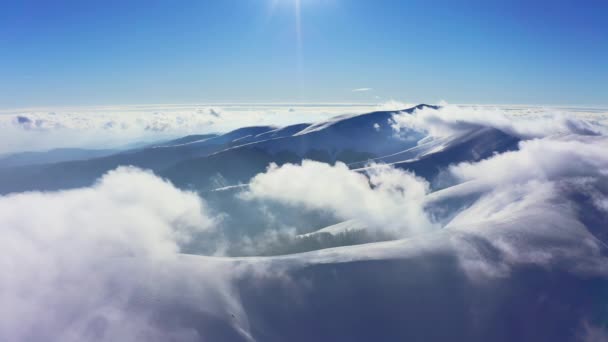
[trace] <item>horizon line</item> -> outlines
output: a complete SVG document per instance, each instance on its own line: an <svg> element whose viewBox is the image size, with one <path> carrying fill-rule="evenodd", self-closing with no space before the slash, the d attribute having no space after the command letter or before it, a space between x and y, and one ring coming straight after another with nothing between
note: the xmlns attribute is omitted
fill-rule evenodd
<svg viewBox="0 0 608 342"><path fill-rule="evenodd" d="M228 107L243 106L262 107L266 106L271 107L282 106L305 107L354 107L358 106L371 107L379 107L393 102L402 103L407 106L415 106L423 104L441 106L459 106L502 107L508 106L517 107L556 108L579 109L608 109L608 104L591 104L587 105L579 104L537 104L515 103L442 103L442 100L436 103L430 102L404 102L396 100L388 100L380 103L357 102L216 102L170 103L110 104L88 105L54 105L23 107L0 107L0 113L4 113L18 111L53 110L82 109L102 109L107 110L125 108L131 109L140 107L142 109L148 108L153 109L160 107L185 107L208 106L224 106Z"/></svg>

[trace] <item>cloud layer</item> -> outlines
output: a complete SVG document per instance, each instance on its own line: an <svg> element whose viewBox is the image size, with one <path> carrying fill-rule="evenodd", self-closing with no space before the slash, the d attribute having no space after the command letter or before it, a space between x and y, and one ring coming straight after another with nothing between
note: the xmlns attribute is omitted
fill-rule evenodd
<svg viewBox="0 0 608 342"><path fill-rule="evenodd" d="M131 168L120 168L107 174L93 187L53 193L26 193L0 197L0 248L4 252L0 264L3 270L0 276L0 338L7 341L44 340L71 341L94 340L201 340L198 332L179 324L163 323L163 310L181 306L218 316L235 316L232 320L237 326L244 325L236 296L229 292L228 279L233 274L227 266L204 259L189 262L178 256L181 245L188 242L197 233L214 229L216 219L209 213L201 199L196 194L181 191L150 173Z"/></svg>
<svg viewBox="0 0 608 342"><path fill-rule="evenodd" d="M519 151L504 153L476 163L464 163L452 166L448 172L462 185L460 191L466 193L467 188L474 192L479 192L479 198L472 205L460 212L446 225L447 229L467 232L482 237L499 257L489 258L477 253L464 257L467 253L461 255L468 265L474 264L492 272L505 272L511 264L530 263L545 265L568 262L568 270L607 274L606 262L602 251L606 247L604 223L608 220L608 212L603 205L608 197L608 156L605 152L608 147L608 139L604 137L590 137L577 135L559 136L521 142Z"/></svg>
<svg viewBox="0 0 608 342"><path fill-rule="evenodd" d="M485 160L451 165L441 176L446 189L431 193L425 180L391 166L376 166L366 169L367 175L350 170L343 164L329 165L305 160L301 165L271 166L266 173L260 174L252 179L246 198L267 199L302 208L327 210L344 220L355 219L374 229L386 230L399 237L410 236L414 233L453 234L453 251L469 274L506 275L513 265L527 263L545 266L564 264L569 271L598 274L608 274L603 252L606 246L604 225L608 218L608 139L598 132L589 136L585 130L559 134L555 127L547 127L549 136L522 141L518 150L495 155ZM462 121L481 123L474 115L472 119L458 121L456 125L460 127ZM519 127L519 123L510 121L501 127Z"/></svg>
<svg viewBox="0 0 608 342"><path fill-rule="evenodd" d="M309 209L330 211L343 220L358 219L373 229L391 233L395 236L404 236L408 234L428 231L435 228L424 212L424 198L430 189L427 182L407 172L389 167L380 166L369 169L369 173L365 175L349 170L345 164L341 163L334 165L305 160L301 165L287 164L280 167L272 164L266 172L251 179L249 191L244 197L251 199L269 199L295 206L302 206Z"/></svg>
<svg viewBox="0 0 608 342"><path fill-rule="evenodd" d="M567 111L550 108L522 108L518 109L491 107L457 106L447 105L436 109L428 107L417 110L413 114L406 113L395 115L393 128L397 131L404 129L428 132L432 137L439 137L465 133L480 127L491 127L501 130L506 133L526 139L564 133L572 133L584 135L596 135L606 132L605 126L600 125L600 121L605 122L606 116L598 112L579 112L571 110Z"/></svg>
<svg viewBox="0 0 608 342"><path fill-rule="evenodd" d="M248 201L269 201L307 210L323 210L343 220L358 220L371 229L387 232L402 240L265 259L223 259L179 254L199 235L217 231L221 215L212 214L203 200L194 193L183 191L146 171L123 167L107 174L91 187L50 193L23 193L0 197L0 248L2 252L0 282L0 338L7 340L48 340L49 336L62 341L99 340L201 340L205 334L194 325L210 321L234 329L244 340L250 339L248 319L233 282L246 268L253 273L267 271L268 264L288 273L303 265L377 259L424 257L424 253L450 253L473 280L508 276L513 268L526 263L578 274L608 276L605 225L608 220L608 140L596 124L570 119L552 121L537 113L515 118L505 115L489 116L484 112L449 112L424 110L406 118L395 117L397 128L414 128L440 136L489 125L525 138L516 151L501 153L485 160L451 165L442 173L447 188L431 193L427 180L393 166L375 165L362 173L351 170L343 163L333 165L310 161L295 164L273 165L253 178L243 196ZM22 131L39 131L35 119L16 119ZM227 114L214 110L200 113L221 118ZM265 233L270 240L273 234L296 234L279 230ZM274 206L259 206L272 211ZM269 215L282 215L279 210Z"/></svg>
<svg viewBox="0 0 608 342"><path fill-rule="evenodd" d="M220 133L245 126L269 125L282 126L298 123L323 121L335 116L359 114L379 110L402 110L414 106L414 104L392 100L374 105L347 104L329 105L265 105L261 104L239 105L224 104L212 105L157 105L57 108L39 108L7 110L0 110L0 154L70 147L95 148L113 148L144 141L157 141L191 134ZM514 130L523 135L544 135L548 132L595 129L579 122L579 118L587 121L606 120L608 110L543 108L539 107L494 107L449 106L436 112L428 108L412 116L399 115L395 117L395 128L408 127L424 130L432 129L434 134L443 133L447 130L467 128L473 125L492 123L496 127ZM513 117L530 119L511 129L510 119ZM547 120L532 120L549 117Z"/></svg>
<svg viewBox="0 0 608 342"><path fill-rule="evenodd" d="M55 108L42 109L38 108L0 111L0 154L16 152L68 147L102 148L117 147L144 141L156 141L193 134L222 133L245 126L283 126L296 123L322 121L337 115L361 113L374 110L375 106L371 105L253 105L172 105L105 107Z"/></svg>

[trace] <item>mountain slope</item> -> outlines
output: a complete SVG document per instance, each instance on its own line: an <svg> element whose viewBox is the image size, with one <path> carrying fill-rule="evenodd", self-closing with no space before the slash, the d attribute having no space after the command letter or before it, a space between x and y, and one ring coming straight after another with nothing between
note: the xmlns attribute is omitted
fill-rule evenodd
<svg viewBox="0 0 608 342"><path fill-rule="evenodd" d="M415 146L417 141L424 137L423 133L411 131L407 139L396 136L391 124L392 117L398 112L392 111L382 111L358 115L337 117L327 121L311 125L305 124L290 126L281 129L269 131L255 136L249 136L239 141L245 142L203 157L184 160L164 170L161 174L179 185L197 189L209 190L213 188L209 182L210 178L221 176L228 185L247 181L256 174L264 171L271 162L281 165L285 163L297 163L304 159L308 159L331 163L338 161L349 163L369 160L381 155L395 152ZM418 109L432 106L420 105L400 112L411 113Z"/></svg>
<svg viewBox="0 0 608 342"><path fill-rule="evenodd" d="M64 162L70 161L91 159L103 157L117 153L119 150L105 149L100 150L73 148L60 148L42 152L26 152L16 153L0 157L0 168L9 167L14 167L46 164Z"/></svg>
<svg viewBox="0 0 608 342"><path fill-rule="evenodd" d="M396 114L412 113L416 110L427 107L438 108L424 104L401 111L382 111L358 115L337 117L327 121L314 124L298 124L285 127L259 126L245 127L220 135L196 135L98 158L25 167L0 169L0 193L34 190L55 190L89 185L104 173L122 165L129 165L152 170L180 186L200 190L210 190L216 187L246 182L257 173L263 172L270 163L298 163L305 158L329 163L340 161L351 164L353 168L361 167L371 160L394 164L399 167L411 170L422 176L429 178L451 163L485 158L496 152L517 148L517 139L495 129L483 128L465 135L444 140L426 141L424 133L411 130L397 136L392 126L392 117Z"/></svg>
<svg viewBox="0 0 608 342"><path fill-rule="evenodd" d="M417 175L431 180L449 165L464 162L473 162L488 158L495 154L517 149L520 139L497 129L488 127L481 127L467 132L448 137L431 139L409 149L396 153L370 160L375 163L389 164L399 168L411 171ZM366 163L352 163L349 167L361 170L367 168Z"/></svg>

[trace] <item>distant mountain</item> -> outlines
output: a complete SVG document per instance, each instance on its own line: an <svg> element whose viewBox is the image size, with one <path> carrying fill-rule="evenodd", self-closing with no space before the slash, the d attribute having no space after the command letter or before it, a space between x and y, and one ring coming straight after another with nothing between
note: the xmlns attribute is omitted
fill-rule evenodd
<svg viewBox="0 0 608 342"><path fill-rule="evenodd" d="M480 128L476 131L443 139L429 140L424 132L409 130L397 135L392 126L394 115L412 113L418 109L439 107L422 104L402 111L381 111L358 115L341 116L322 122L312 124L304 123L284 127L262 126L245 127L223 134L193 135L165 142L112 154L108 151L101 151L99 155L82 153L82 159L48 163L41 161L38 166L18 164L0 169L0 193L16 192L30 190L55 190L89 185L104 173L122 165L129 165L152 170L181 187L201 191L205 191L220 187L245 183L256 174L264 171L269 164L298 163L304 159L308 159L331 163L339 161L347 163L353 168L361 168L371 161L394 164L398 167L411 170L430 179L452 162L473 161L489 157L494 153L517 148L518 139L498 130L490 128Z"/></svg>
<svg viewBox="0 0 608 342"><path fill-rule="evenodd" d="M206 141L206 140L217 137L217 134L203 134L199 135L190 135L180 138L160 143L150 145L145 147L166 147L183 145Z"/></svg>
<svg viewBox="0 0 608 342"><path fill-rule="evenodd" d="M84 160L102 157L117 153L119 150L111 149L103 149L99 150L91 149L69 148L60 148L42 152L23 152L6 155L0 157L0 168L33 165L47 164L78 160Z"/></svg>
<svg viewBox="0 0 608 342"><path fill-rule="evenodd" d="M314 151L326 153L325 157L332 161L349 159L343 153L350 152L371 155L381 155L394 152L404 148L415 146L417 141L423 138L424 134L420 132L411 131L407 139L396 136L392 126L392 116L398 113L411 113L416 110L426 107L437 108L437 107L422 104L399 112L393 111L382 111L350 116L339 116L326 121L310 125L291 135L284 135L280 141L270 140L264 140L251 144L238 147L245 148L259 148L270 153L287 152L292 152L302 157Z"/></svg>
<svg viewBox="0 0 608 342"><path fill-rule="evenodd" d="M249 127L236 130L223 135L190 136L163 143L158 143L113 154L102 157L49 164L14 167L0 168L0 193L18 192L32 190L52 190L72 188L90 185L99 177L106 172L122 165L130 165L159 172L183 160L208 155L214 152L230 147L233 141L245 137L275 129L271 127Z"/></svg>
<svg viewBox="0 0 608 342"><path fill-rule="evenodd" d="M433 106L421 105L401 111L380 111L360 115L340 116L320 123L295 125L251 135L235 141L231 147L197 158L186 159L162 171L161 175L171 180L180 186L195 189L208 190L219 184L208 180L221 178L227 185L247 181L256 174L264 171L269 164L297 163L304 159L308 159L331 163L338 161L348 163L365 162L382 155L393 153L416 146L417 142L426 135L421 132L411 131L406 138L396 135L391 125L393 115L400 113L410 113L425 107L438 108Z"/></svg>
<svg viewBox="0 0 608 342"><path fill-rule="evenodd" d="M376 158L370 161L377 163L389 164L395 167L408 170L431 181L442 170L452 164L482 160L490 157L494 154L517 149L520 139L497 129L488 127L482 127L443 138L432 139L420 142L415 146L406 150ZM351 168L360 169L365 168L367 162L350 163Z"/></svg>
<svg viewBox="0 0 608 342"><path fill-rule="evenodd" d="M97 279L100 288L94 294L103 300L100 310L88 310L75 325L70 311L64 330L87 333L81 336L107 337L116 320L125 317L143 318L146 338L148 327L158 327L161 340L274 341L606 341L608 270L608 187L605 158L601 158L608 143L605 137L586 137L575 133L525 141L497 128L474 126L448 136L436 137L414 130L393 131L393 115L406 115L429 105L421 105L402 111L381 111L283 127L263 126L244 127L224 134L193 135L100 156L86 150L65 152L71 161L52 161L50 154L26 157L46 164L0 167L0 193L33 190L57 190L89 185L104 173L124 164L150 169L182 188L197 191L205 201L206 211L218 215L214 228L198 232L179 245L177 257L153 258L127 252L95 266L112 277ZM398 197L408 192L407 185L390 187L388 201L397 201L396 214L386 221L365 220L375 212L384 217L385 202L354 192L348 197L337 197L342 204L372 203L368 207L354 207L363 214L339 214L328 205L317 207L263 199L243 200L242 192L254 175L265 170L269 164L299 163L304 159L347 163L351 170L362 172L378 163L413 172L432 183L428 194L410 199ZM427 229L406 231L398 235L383 231L382 226L403 220L414 200L434 224ZM441 171L456 163L475 162L518 148L498 158L501 163L476 169L473 176L458 178ZM26 245L42 257L54 247L43 239ZM32 332L35 340L46 340L55 326L46 322ZM51 242L72 238L52 235ZM302 187L294 195L310 196ZM53 282L63 286L63 277L54 277ZM383 185L371 185L369 191L379 191ZM20 222L16 222L15 236L21 234ZM45 231L44 216L41 224L35 231Z"/></svg>

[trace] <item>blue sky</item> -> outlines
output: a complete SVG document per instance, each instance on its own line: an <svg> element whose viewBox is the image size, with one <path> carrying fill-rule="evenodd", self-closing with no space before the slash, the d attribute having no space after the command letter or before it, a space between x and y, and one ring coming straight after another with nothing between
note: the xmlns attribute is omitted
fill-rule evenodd
<svg viewBox="0 0 608 342"><path fill-rule="evenodd" d="M594 105L608 105L608 1L513 1L301 0L287 0L119 1L5 1L0 12L0 108L34 106L223 102L297 102L314 103L337 102L376 102L392 99L407 101L464 103ZM352 92L359 88L372 88L367 91Z"/></svg>

